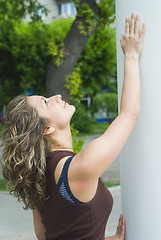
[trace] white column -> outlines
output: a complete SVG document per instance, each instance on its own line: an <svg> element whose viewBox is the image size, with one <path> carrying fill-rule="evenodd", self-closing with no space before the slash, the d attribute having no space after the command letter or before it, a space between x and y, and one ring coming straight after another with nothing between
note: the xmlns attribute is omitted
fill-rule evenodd
<svg viewBox="0 0 161 240"><path fill-rule="evenodd" d="M145 35L143 52L140 60L141 72L141 83L142 87L141 98L141 112L135 127L126 144L120 156L121 162L121 190L122 210L123 214L126 219L126 240L161 240L161 12L161 0L116 0L117 24L117 47L118 69L118 85L119 103L120 99L123 79L124 57L120 47L120 36L124 33L125 17L130 16L132 12L139 14L141 17L141 23L146 22L147 26L147 30Z"/></svg>

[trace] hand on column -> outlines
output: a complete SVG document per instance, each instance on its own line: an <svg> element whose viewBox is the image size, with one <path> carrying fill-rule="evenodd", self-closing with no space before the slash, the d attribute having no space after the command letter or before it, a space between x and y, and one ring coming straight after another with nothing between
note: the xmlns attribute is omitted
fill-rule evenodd
<svg viewBox="0 0 161 240"><path fill-rule="evenodd" d="M116 233L113 239L116 240L124 240L125 236L125 220L121 214L119 220Z"/></svg>
<svg viewBox="0 0 161 240"><path fill-rule="evenodd" d="M140 18L139 16L132 13L131 16L131 20L128 18L126 18L125 29L125 35L122 35L120 41L123 52L126 55L131 55L139 58L141 54L142 50L144 36L146 29L146 24L143 24L140 32Z"/></svg>
<svg viewBox="0 0 161 240"><path fill-rule="evenodd" d="M106 237L105 240L124 240L125 238L125 220L121 214L120 216L117 228L117 230L115 235L111 237Z"/></svg>

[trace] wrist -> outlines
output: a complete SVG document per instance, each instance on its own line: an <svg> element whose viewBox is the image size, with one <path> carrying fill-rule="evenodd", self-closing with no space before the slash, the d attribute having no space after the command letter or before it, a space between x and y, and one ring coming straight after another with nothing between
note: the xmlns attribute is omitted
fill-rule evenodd
<svg viewBox="0 0 161 240"><path fill-rule="evenodd" d="M139 55L135 54L125 53L125 57L124 55L125 60L130 60L139 61L140 57Z"/></svg>

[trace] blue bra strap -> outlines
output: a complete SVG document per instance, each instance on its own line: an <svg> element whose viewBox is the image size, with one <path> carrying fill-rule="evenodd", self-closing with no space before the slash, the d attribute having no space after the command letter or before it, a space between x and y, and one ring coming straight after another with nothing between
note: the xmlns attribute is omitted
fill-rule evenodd
<svg viewBox="0 0 161 240"><path fill-rule="evenodd" d="M68 181L68 172L69 166L74 156L72 156L68 158L65 163L63 167L63 169L61 175L57 184L57 185L62 196L66 199L74 203L84 203L75 198L70 189Z"/></svg>

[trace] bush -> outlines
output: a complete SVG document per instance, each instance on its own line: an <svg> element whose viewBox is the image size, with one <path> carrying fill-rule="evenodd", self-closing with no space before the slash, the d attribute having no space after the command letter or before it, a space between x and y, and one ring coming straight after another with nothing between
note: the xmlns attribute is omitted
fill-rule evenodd
<svg viewBox="0 0 161 240"><path fill-rule="evenodd" d="M116 93L102 93L100 94L101 93L97 94L94 98L93 96L92 106L91 109L92 113L99 111L101 109L105 111L106 111L106 113L112 112L117 114L118 110L118 97Z"/></svg>
<svg viewBox="0 0 161 240"><path fill-rule="evenodd" d="M57 62L57 50L61 43L64 39L72 23L73 19L59 19L50 24L46 24L42 22L36 22L32 24L21 21L17 21L13 22L12 28L7 28L4 20L0 22L0 56L2 56L2 60L0 63L0 104L4 105L8 103L11 99L17 95L25 93L27 89L31 90L35 93L40 93L38 94L44 95L45 91L45 83L47 68L52 59Z"/></svg>
<svg viewBox="0 0 161 240"><path fill-rule="evenodd" d="M91 124L92 124L94 120L83 104L79 104L76 110L76 112L73 117L72 119L72 123L74 127L75 128L80 132L86 133L90 132L91 128Z"/></svg>
<svg viewBox="0 0 161 240"><path fill-rule="evenodd" d="M100 25L90 39L88 43L82 53L78 61L80 65L80 70L81 78L83 82L83 87L87 90L88 94L93 97L97 92L101 91L102 87L106 87L107 88L110 84L109 79L114 78L116 83L116 71L117 67L116 60L116 36L115 30L107 25L106 27Z"/></svg>
<svg viewBox="0 0 161 240"><path fill-rule="evenodd" d="M81 151L84 143L84 140L80 138L79 139L75 137L79 134L79 131L73 128L73 126L71 126L72 135L73 147L74 152L77 153Z"/></svg>

